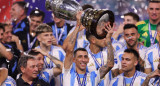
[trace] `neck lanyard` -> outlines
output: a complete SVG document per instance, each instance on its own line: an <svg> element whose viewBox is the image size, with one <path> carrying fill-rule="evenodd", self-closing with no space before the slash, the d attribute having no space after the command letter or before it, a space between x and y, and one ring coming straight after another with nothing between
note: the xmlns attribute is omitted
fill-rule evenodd
<svg viewBox="0 0 160 86"><path fill-rule="evenodd" d="M46 61L45 64L46 68L53 68L55 66L51 63L53 63L51 60L49 65L49 62L48 64L45 58L44 61ZM52 53L52 49L53 51L54 46L51 45L51 50L50 48L49 55L53 54ZM45 56L43 57L47 58L49 57ZM37 47L41 49L43 48L40 48L40 46Z"/></svg>
<svg viewBox="0 0 160 86"><path fill-rule="evenodd" d="M30 42L30 37L29 33L27 33L27 37L28 45L28 50L30 50L33 46L36 41L36 37L34 38L32 42Z"/></svg>
<svg viewBox="0 0 160 86"><path fill-rule="evenodd" d="M79 86L85 86L87 74L87 72L84 74L82 84L78 73L76 72L77 79Z"/></svg>
<svg viewBox="0 0 160 86"><path fill-rule="evenodd" d="M90 48L88 48L89 52L91 55L94 61L98 66L99 68L104 65L104 62L102 50L100 51L101 55L100 60L101 58L101 64L99 63L91 51Z"/></svg>
<svg viewBox="0 0 160 86"><path fill-rule="evenodd" d="M55 25L56 37L57 43L57 45L60 40L64 31L66 25L62 26L64 27L60 29L62 30L59 36L58 38L58 33L56 23Z"/></svg>
<svg viewBox="0 0 160 86"><path fill-rule="evenodd" d="M149 30L150 40L152 46L155 42L157 34L157 32L156 30L153 38L152 35L151 26L150 21L148 27Z"/></svg>
<svg viewBox="0 0 160 86"><path fill-rule="evenodd" d="M135 71L135 73L133 77L129 86L133 86L133 84L135 80L135 79L137 76L137 71ZM126 82L124 76L124 72L123 74L123 86L126 86Z"/></svg>

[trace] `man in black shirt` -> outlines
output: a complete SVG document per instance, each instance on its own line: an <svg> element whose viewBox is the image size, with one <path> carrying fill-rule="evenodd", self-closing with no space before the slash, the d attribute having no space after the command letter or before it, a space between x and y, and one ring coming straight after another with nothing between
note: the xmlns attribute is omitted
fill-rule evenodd
<svg viewBox="0 0 160 86"><path fill-rule="evenodd" d="M18 31L23 29L27 27L28 29L29 25L27 15L28 7L29 3L28 5L25 1L17 1L15 2L14 2L11 8L10 13L12 21L13 29L13 34Z"/></svg>
<svg viewBox="0 0 160 86"><path fill-rule="evenodd" d="M18 66L19 69L22 73L22 75L16 80L17 86L49 86L49 83L47 83L38 77L37 78L38 72L38 64L36 59L34 59L36 58L30 55L22 55L20 59L19 60L18 64L19 68Z"/></svg>
<svg viewBox="0 0 160 86"><path fill-rule="evenodd" d="M23 29L16 32L15 35L17 35L21 41L21 43L23 47L24 51L27 51L34 48L39 45L38 42L38 40L36 38L36 27L41 24L42 24L45 16L44 12L38 9L34 9L36 10L32 10L29 17L29 28L27 29Z"/></svg>
<svg viewBox="0 0 160 86"><path fill-rule="evenodd" d="M11 25L5 24L3 24L4 30L3 36L2 40L0 44L0 52L2 56L0 59L0 67L3 67L8 68L8 75L15 79L18 73L17 68L18 60L21 54L22 51L23 53L23 49L22 46L19 41L18 37L12 34L12 30Z"/></svg>

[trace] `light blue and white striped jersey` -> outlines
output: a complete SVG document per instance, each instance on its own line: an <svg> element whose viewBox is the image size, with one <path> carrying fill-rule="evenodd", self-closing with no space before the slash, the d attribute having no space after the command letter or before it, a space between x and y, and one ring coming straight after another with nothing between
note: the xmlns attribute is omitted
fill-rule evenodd
<svg viewBox="0 0 160 86"><path fill-rule="evenodd" d="M62 70L64 75L63 76L63 85L68 86L79 86L77 76L74 68L71 66L70 69L65 69L63 66L63 70ZM99 71L93 71L91 72L87 72L86 78L85 81L85 85L83 86L97 86L100 81L100 75ZM81 83L83 80L83 75L79 74L80 78Z"/></svg>
<svg viewBox="0 0 160 86"><path fill-rule="evenodd" d="M106 47L100 50L102 51L98 52L100 53L94 54L90 51L89 44L86 48L87 52L88 52L89 62L87 65L88 70L89 72L93 71L97 71L100 67L107 63L107 56L108 52L107 51L107 47ZM100 84L99 82L99 86L107 86L110 82L112 78L112 74L110 70L105 76L103 80L102 79ZM118 65L116 63L115 62L114 66ZM113 70L115 68L117 68L115 67L113 68L111 69ZM97 64L98 62L99 64L100 65Z"/></svg>
<svg viewBox="0 0 160 86"><path fill-rule="evenodd" d="M132 86L141 86L145 79L147 75L148 75L139 71L136 71L136 74L135 77L133 76L132 78L134 78L133 81L132 81L132 79L129 79L127 82L133 82L131 83L132 84ZM124 73L123 73L112 79L110 85L109 86L130 86L130 83L129 83L128 84L126 83L126 85L125 85L124 80L127 80L123 78L126 78L126 77L124 77ZM131 80L131 81L128 81ZM126 82L126 81L125 82Z"/></svg>
<svg viewBox="0 0 160 86"><path fill-rule="evenodd" d="M12 77L8 76L6 80L3 82L1 86L17 86L16 83L16 82Z"/></svg>
<svg viewBox="0 0 160 86"><path fill-rule="evenodd" d="M66 54L62 48L60 47L55 46L51 45L51 48L49 54L55 57L61 61L63 62L66 55ZM57 66L48 58L48 57L44 56L44 60L45 68L52 68ZM60 81L62 77L61 73L60 75L54 78L56 83L56 85L54 86L61 86L62 85L62 81ZM39 48L40 48L40 46L36 47ZM60 78L60 76L61 76L61 77Z"/></svg>
<svg viewBox="0 0 160 86"><path fill-rule="evenodd" d="M78 48L85 48L89 43L89 42L86 38L86 29L84 29L78 32L75 44L74 50L76 50ZM75 26L69 33L68 36L72 33L73 33L74 29L75 31Z"/></svg>
<svg viewBox="0 0 160 86"><path fill-rule="evenodd" d="M62 48L60 47L51 45L51 48L49 54L55 57L61 61L63 62L66 54ZM52 68L56 66L48 57L44 56L44 60L45 68ZM39 46L35 48L40 48L40 46Z"/></svg>
<svg viewBox="0 0 160 86"><path fill-rule="evenodd" d="M111 38L112 42L112 45L115 51L117 51L124 47L125 46L125 42L123 43L118 41L113 38Z"/></svg>
<svg viewBox="0 0 160 86"><path fill-rule="evenodd" d="M156 78L151 78L150 81L149 86L160 86L160 78L158 77L154 77ZM150 85L150 83L151 83L151 84Z"/></svg>
<svg viewBox="0 0 160 86"><path fill-rule="evenodd" d="M121 69L122 67L121 66L122 56L124 52L125 49L127 49L127 46L124 47L116 52L115 54L115 58L117 58L118 62L118 68ZM147 47L146 47L142 45L141 45L139 49L139 53L141 58L143 59L141 60L145 60L146 55Z"/></svg>
<svg viewBox="0 0 160 86"><path fill-rule="evenodd" d="M53 68L46 68L42 70L38 75L40 78L49 83L50 83L51 79L54 78Z"/></svg>
<svg viewBox="0 0 160 86"><path fill-rule="evenodd" d="M160 58L158 53L158 49L159 47L158 43L155 44L149 47L146 53L145 66L145 68L151 68L153 72L155 70L156 70L159 63L159 58Z"/></svg>

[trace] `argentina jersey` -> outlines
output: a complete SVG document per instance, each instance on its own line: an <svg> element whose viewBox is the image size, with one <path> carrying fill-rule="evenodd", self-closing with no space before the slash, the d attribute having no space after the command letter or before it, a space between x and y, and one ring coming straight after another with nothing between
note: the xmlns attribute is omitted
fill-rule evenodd
<svg viewBox="0 0 160 86"><path fill-rule="evenodd" d="M155 70L156 70L159 63L159 58L158 49L159 47L158 43L154 44L153 46L149 47L146 53L145 66L145 68L151 68L153 72Z"/></svg>
<svg viewBox="0 0 160 86"><path fill-rule="evenodd" d="M154 78L151 78L149 82L149 86L160 86L160 78L158 76Z"/></svg>
<svg viewBox="0 0 160 86"><path fill-rule="evenodd" d="M85 79L83 81L83 78L85 74L78 74L78 76L77 75L74 68L71 66L70 69L65 69L63 66L63 70L62 70L64 75L63 76L63 85L68 86L80 86L79 83L79 82L84 83L82 86L97 86L100 81L100 72L98 71L87 72L86 75ZM78 78L76 77L79 77L79 81Z"/></svg>
<svg viewBox="0 0 160 86"><path fill-rule="evenodd" d="M54 78L53 68L46 68L42 70L39 75L39 78L42 79L47 82L50 83L51 79Z"/></svg>
<svg viewBox="0 0 160 86"><path fill-rule="evenodd" d="M77 37L77 38L74 49L75 50L78 48L86 48L89 44L89 42L86 38L86 29L82 29L84 30L79 31Z"/></svg>
<svg viewBox="0 0 160 86"><path fill-rule="evenodd" d="M61 61L63 62L66 54L62 48L55 46L51 45L51 48L49 54L55 57ZM52 68L57 66L48 58L48 57L44 56L44 62L45 68ZM60 76L54 78L56 82L56 85L54 86L62 86L62 74L58 75ZM40 46L36 47L39 48L40 48Z"/></svg>
<svg viewBox="0 0 160 86"><path fill-rule="evenodd" d="M55 57L61 61L63 62L64 59L66 54L62 48L55 46L51 45L51 48L49 54ZM52 68L56 66L48 57L44 56L44 60L45 68ZM35 48L40 48L40 46L39 46Z"/></svg>
<svg viewBox="0 0 160 86"><path fill-rule="evenodd" d="M16 83L16 82L12 77L8 76L6 80L3 82L1 86L17 86Z"/></svg>
<svg viewBox="0 0 160 86"><path fill-rule="evenodd" d="M124 77L124 73L123 73L112 79L110 85L108 86L141 86L145 79L146 77L148 75L139 71L136 71L134 76L129 78L131 78L132 79L128 79L126 82L127 77ZM129 84L129 82L130 82L130 83Z"/></svg>
<svg viewBox="0 0 160 86"><path fill-rule="evenodd" d="M118 68L121 69L122 67L121 66L122 56L124 52L125 49L127 49L127 46L124 47L116 52L115 54L115 58L117 58L118 64ZM147 47L146 47L142 45L138 48L139 50L140 57L142 58L143 62L144 61L146 56Z"/></svg>
<svg viewBox="0 0 160 86"><path fill-rule="evenodd" d="M57 42L57 44L62 45L63 45L63 43L67 36L69 32L73 27L74 26L69 25L71 24L65 23L63 27L57 27L57 26L53 21L52 23L48 23L52 28L54 37L56 38Z"/></svg>
<svg viewBox="0 0 160 86"><path fill-rule="evenodd" d="M75 44L74 50L76 50L78 48L86 48L89 44L89 42L86 38L86 29L84 29L78 32ZM75 27L69 32L68 36L72 34L75 29Z"/></svg>
<svg viewBox="0 0 160 86"><path fill-rule="evenodd" d="M111 38L112 42L112 45L115 51L117 51L124 47L125 43L126 42L123 43L118 41L113 38Z"/></svg>
<svg viewBox="0 0 160 86"><path fill-rule="evenodd" d="M88 62L87 67L89 72L98 70L100 67L107 63L107 56L108 52L107 54L107 48L103 48L99 53L95 54L93 54L90 50L88 45L86 48L86 49L88 53L89 60L89 64ZM107 86L110 82L112 78L112 74L110 70L101 81L99 84L99 86ZM111 69L114 70L114 68Z"/></svg>

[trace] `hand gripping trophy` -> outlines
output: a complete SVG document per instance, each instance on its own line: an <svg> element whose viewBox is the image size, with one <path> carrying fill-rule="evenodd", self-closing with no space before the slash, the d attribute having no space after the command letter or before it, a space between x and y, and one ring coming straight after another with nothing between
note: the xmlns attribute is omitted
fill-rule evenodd
<svg viewBox="0 0 160 86"><path fill-rule="evenodd" d="M101 39L105 38L107 33L104 29L108 29L105 26L105 25L107 22L112 26L113 26L114 20L114 15L112 11L104 9L88 9L84 10L84 12L81 17L81 21L82 25L86 27L87 30L96 37L96 38ZM74 21L76 20L76 15L78 11L82 11L82 8L78 2L74 0L46 0L45 6L46 4L46 9L49 10L53 11L56 17Z"/></svg>

